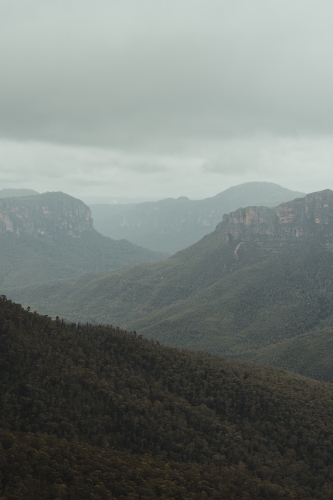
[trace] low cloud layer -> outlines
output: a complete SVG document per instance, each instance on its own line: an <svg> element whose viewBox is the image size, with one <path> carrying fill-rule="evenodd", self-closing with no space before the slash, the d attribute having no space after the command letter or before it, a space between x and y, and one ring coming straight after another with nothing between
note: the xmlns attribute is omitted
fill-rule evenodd
<svg viewBox="0 0 333 500"><path fill-rule="evenodd" d="M276 182L292 189L307 192L324 189L332 186L333 142L330 137L295 139L262 136L250 139L238 139L226 140L206 145L210 155L205 155L204 147L198 156L133 153L104 148L72 146L38 142L21 142L4 140L0 141L1 166L0 171L0 187L25 187L41 191L63 191L78 197L86 197L90 195L108 197L138 197L155 198L176 197L184 195L194 199L212 196L232 185L257 180Z"/></svg>
<svg viewBox="0 0 333 500"><path fill-rule="evenodd" d="M333 118L331 49L333 42L332 24L333 4L326 0L319 2L299 0L274 2L254 1L183 0L166 2L124 0L56 1L27 0L23 3L0 0L0 56L2 63L0 86L0 180L4 188L14 183L75 191L78 185L89 187L95 193L115 189L123 196L141 190L161 196L170 195L209 196L231 184L250 180L274 180L294 189L333 187L333 177L329 170L332 163Z"/></svg>

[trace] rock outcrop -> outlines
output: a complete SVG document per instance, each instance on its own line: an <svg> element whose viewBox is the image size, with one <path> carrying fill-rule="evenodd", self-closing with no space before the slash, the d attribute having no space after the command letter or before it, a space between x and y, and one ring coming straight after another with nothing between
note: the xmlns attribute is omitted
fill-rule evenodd
<svg viewBox="0 0 333 500"><path fill-rule="evenodd" d="M213 197L200 200L191 200L183 196L177 199L167 199L154 202L147 202L136 205L98 205L92 206L95 228L104 235L117 239L126 239L136 244L155 250L173 253L186 248L197 242L204 236L212 232L221 221L223 214L241 207L252 205L273 207L306 194L292 191L272 183L251 182L229 188Z"/></svg>
<svg viewBox="0 0 333 500"><path fill-rule="evenodd" d="M26 234L51 236L56 233L63 233L74 237L79 235L84 232L93 230L93 223L90 209L81 201L63 193L59 192L53 192L34 196L6 198L0 199L0 233L16 233L17 235Z"/></svg>
<svg viewBox="0 0 333 500"><path fill-rule="evenodd" d="M233 212L224 215L222 223L216 229L223 234L225 241L229 241L231 238L246 241L260 235L265 236L266 240L285 239L301 239L304 237L316 237L325 236L328 245L333 242L333 191L328 190L312 193L302 198L298 198L292 201L282 204L275 208L261 207L253 207L241 208Z"/></svg>

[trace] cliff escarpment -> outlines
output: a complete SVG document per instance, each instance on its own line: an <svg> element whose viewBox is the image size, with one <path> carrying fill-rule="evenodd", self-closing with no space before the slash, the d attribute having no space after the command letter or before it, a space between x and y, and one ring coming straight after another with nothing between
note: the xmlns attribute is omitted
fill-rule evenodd
<svg viewBox="0 0 333 500"><path fill-rule="evenodd" d="M172 254L197 242L204 236L212 232L221 221L224 214L245 206L263 206L272 207L304 195L303 193L291 191L278 185L271 183L252 182L232 187L213 197L200 200L191 200L184 196L177 199L167 199L154 202L147 202L136 205L96 205L92 206L94 222L96 229L107 236L117 239L125 238L134 243L154 250L165 251Z"/></svg>
<svg viewBox="0 0 333 500"><path fill-rule="evenodd" d="M291 241L296 239L300 240L303 238L316 238L324 235L328 248L333 244L333 191L329 190L325 190L320 192L312 193L302 198L298 198L292 201L284 203L275 208L261 207L253 207L241 208L229 214L224 214L222 223L217 227L217 231L224 233L224 240L228 241L233 238L245 241L252 239L255 237L265 236L268 241L281 239Z"/></svg>
<svg viewBox="0 0 333 500"><path fill-rule="evenodd" d="M39 286L17 289L11 292L11 298L48 315L60 315L69 320L79 320L116 324L173 346L204 350L227 357L241 357L248 360L262 349L315 330L333 326L333 192L328 190L310 194L274 208L252 206L229 213L211 234L207 235L197 243L164 261L153 265L137 266L113 272L83 276L75 279Z"/></svg>
<svg viewBox="0 0 333 500"><path fill-rule="evenodd" d="M37 235L52 235L55 233L60 233L72 236L76 236L84 232L93 231L93 223L90 209L81 201L63 193L56 192L33 196L21 197L15 197L0 199L0 233L9 233Z"/></svg>
<svg viewBox="0 0 333 500"><path fill-rule="evenodd" d="M116 241L101 235L94 228L90 209L81 201L63 193L46 193L41 195L22 197L12 197L0 199L0 287L2 293L8 293L8 288L39 283L45 283L55 280L80 276L85 273L106 271L137 263L148 262L164 259L166 255L155 252L136 246L125 240Z"/></svg>

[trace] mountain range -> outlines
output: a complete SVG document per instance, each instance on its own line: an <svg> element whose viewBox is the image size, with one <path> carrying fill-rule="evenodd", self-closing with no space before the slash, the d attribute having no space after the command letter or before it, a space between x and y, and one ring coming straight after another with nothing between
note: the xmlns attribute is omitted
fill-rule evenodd
<svg viewBox="0 0 333 500"><path fill-rule="evenodd" d="M195 243L207 234L213 231L218 223L220 223L224 214L242 207L252 205L272 207L282 203L304 195L304 193L292 191L273 183L263 182L251 182L229 188L213 197L200 200L191 200L184 196L177 199L170 198L154 202L147 202L136 204L95 204L91 206L95 226L98 231L105 235L115 239L125 238L135 244L143 246L152 250L165 252L172 254Z"/></svg>
<svg viewBox="0 0 333 500"><path fill-rule="evenodd" d="M274 208L262 207L250 207L226 214L216 230L192 246L161 262L135 266L112 272L84 275L76 279L11 290L10 297L45 314L59 315L71 320L90 321L94 323L110 323L133 330L170 345L203 350L229 358L258 359L262 362L273 362L280 367L281 358L286 359L286 354L278 355L284 347L293 345L292 338L309 350L308 333L313 340L323 335L323 329L333 326L333 281L332 276L333 254L333 191L327 190L299 198ZM326 361L326 369L319 367L320 377L330 381L333 374ZM303 371L294 349L295 360L284 367ZM312 369L309 363L304 363L309 371ZM299 355L306 356L300 348Z"/></svg>
<svg viewBox="0 0 333 500"><path fill-rule="evenodd" d="M272 207L253 205L226 213L215 230L193 245L164 260L108 270L136 258L158 259L164 256L124 241L114 241L95 232L90 209L82 202L62 193L0 198L0 264L2 292L27 306L27 310L1 295L0 308L0 498L11 500L55 498L64 500L99 499L181 499L190 500L251 499L324 500L333 497L332 439L333 385L283 371L287 369L324 381L333 382L333 192L325 189ZM64 275L73 278L53 280Z"/></svg>
<svg viewBox="0 0 333 500"><path fill-rule="evenodd" d="M137 246L126 241L115 241L101 235L94 228L90 209L83 202L63 193L46 193L34 195L9 197L0 198L0 288L4 292L7 287L36 283L44 283L52 280L75 276L92 271L99 271L117 268L138 262L150 262L165 258L167 254L162 254ZM18 194L21 190L9 190Z"/></svg>

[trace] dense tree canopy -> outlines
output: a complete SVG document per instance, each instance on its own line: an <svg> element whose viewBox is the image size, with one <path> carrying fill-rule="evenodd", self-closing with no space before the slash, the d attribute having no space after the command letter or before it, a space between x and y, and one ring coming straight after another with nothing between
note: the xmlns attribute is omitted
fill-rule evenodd
<svg viewBox="0 0 333 500"><path fill-rule="evenodd" d="M333 390L330 385L295 376L276 370L222 360L208 355L164 347L137 335L107 326L68 323L27 311L3 297L0 303L0 337L1 403L0 420L2 451L1 473L2 495L6 498L29 498L24 491L35 491L33 498L57 497L65 498L86 498L113 498L172 498L223 498L222 493L229 498L311 498L326 499L333 495L333 421Z"/></svg>

